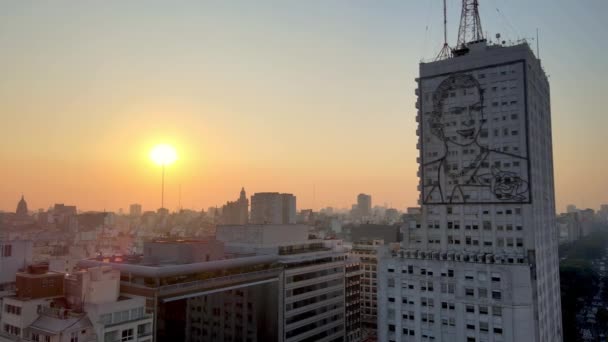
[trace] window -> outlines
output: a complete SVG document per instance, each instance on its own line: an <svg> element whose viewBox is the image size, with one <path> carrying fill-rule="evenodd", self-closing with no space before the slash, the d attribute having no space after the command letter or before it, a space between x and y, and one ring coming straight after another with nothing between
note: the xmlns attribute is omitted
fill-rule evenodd
<svg viewBox="0 0 608 342"><path fill-rule="evenodd" d="M104 314L100 315L100 320L102 324L107 325L111 324L112 322L112 314L108 313L109 314Z"/></svg>
<svg viewBox="0 0 608 342"><path fill-rule="evenodd" d="M12 255L12 245L8 244L9 245L4 245L2 249L2 255L5 257L11 257Z"/></svg>
<svg viewBox="0 0 608 342"><path fill-rule="evenodd" d="M489 311L488 307L486 306L479 306L479 312L480 314L487 315Z"/></svg>
<svg viewBox="0 0 608 342"><path fill-rule="evenodd" d="M31 340L34 341L39 342L40 340L40 335L37 333L33 333L32 331L31 336Z"/></svg>
<svg viewBox="0 0 608 342"><path fill-rule="evenodd" d="M106 332L104 335L104 342L113 342L117 340L118 336L118 331L115 330L115 331Z"/></svg>
<svg viewBox="0 0 608 342"><path fill-rule="evenodd" d="M391 332L395 332L395 325L393 324L389 324L388 327L389 331Z"/></svg>
<svg viewBox="0 0 608 342"><path fill-rule="evenodd" d="M502 334L502 328L498 327L495 327L493 330L495 334Z"/></svg>
<svg viewBox="0 0 608 342"><path fill-rule="evenodd" d="M467 305L466 308L466 312L469 313L475 313L475 307L472 305Z"/></svg>
<svg viewBox="0 0 608 342"><path fill-rule="evenodd" d="M492 282L500 282L501 280L500 274L496 273L493 273L491 278Z"/></svg>
<svg viewBox="0 0 608 342"><path fill-rule="evenodd" d="M70 335L70 342L78 342L78 333L77 331L75 332L71 332Z"/></svg>
<svg viewBox="0 0 608 342"><path fill-rule="evenodd" d="M130 341L134 339L133 329L127 329L122 331L122 337L121 341Z"/></svg>
<svg viewBox="0 0 608 342"><path fill-rule="evenodd" d="M20 336L21 334L21 330L19 327L13 326L9 324L5 324L4 327L4 332L9 334L11 335Z"/></svg>
<svg viewBox="0 0 608 342"><path fill-rule="evenodd" d="M481 298L487 298L487 289L483 288L478 288L478 297Z"/></svg>
<svg viewBox="0 0 608 342"><path fill-rule="evenodd" d="M501 300L502 298L502 296L501 291L495 290L493 290L492 293L492 298L495 300Z"/></svg>
<svg viewBox="0 0 608 342"><path fill-rule="evenodd" d="M489 330L488 322L479 322L479 328L481 332L488 332Z"/></svg>
<svg viewBox="0 0 608 342"><path fill-rule="evenodd" d="M132 309L131 312L131 319L138 319L142 317L143 317L144 309L143 307L138 307L140 308Z"/></svg>
<svg viewBox="0 0 608 342"><path fill-rule="evenodd" d="M21 315L21 307L8 304L6 304L5 307L5 312L10 314L17 315Z"/></svg>
<svg viewBox="0 0 608 342"><path fill-rule="evenodd" d="M500 317L502 317L502 308L498 306L493 306L492 308L492 312L493 316Z"/></svg>
<svg viewBox="0 0 608 342"><path fill-rule="evenodd" d="M474 297L474 289L470 288L466 288L465 291L465 295L468 297Z"/></svg>

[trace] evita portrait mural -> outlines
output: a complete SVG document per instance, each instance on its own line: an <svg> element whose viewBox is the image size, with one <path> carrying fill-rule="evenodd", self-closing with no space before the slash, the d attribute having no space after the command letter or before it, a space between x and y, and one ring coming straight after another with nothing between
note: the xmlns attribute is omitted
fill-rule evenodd
<svg viewBox="0 0 608 342"><path fill-rule="evenodd" d="M491 79L492 72L478 71L469 73L461 73L421 80L422 102L422 191L424 204L467 203L521 203L530 201L530 189L528 171L528 164L523 87L515 86L517 82L506 77ZM483 75L483 84L476 78Z"/></svg>

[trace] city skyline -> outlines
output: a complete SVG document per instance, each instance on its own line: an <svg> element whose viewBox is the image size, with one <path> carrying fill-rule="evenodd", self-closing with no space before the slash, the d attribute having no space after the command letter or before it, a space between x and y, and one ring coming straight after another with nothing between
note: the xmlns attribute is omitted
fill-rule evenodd
<svg viewBox="0 0 608 342"><path fill-rule="evenodd" d="M417 205L414 93L417 61L434 57L442 45L440 1L419 5L388 1L371 4L342 1L321 5L317 2L289 4L269 1L264 3L231 5L187 3L170 9L152 2L143 13L138 6L116 2L101 4L47 4L23 2L3 5L0 41L7 51L0 64L7 81L0 84L0 110L8 127L0 145L0 210L15 211L15 204L24 193L31 209L46 208L54 203L76 204L84 210L125 209L132 203L141 203L144 208L160 208L160 169L147 160L150 147L162 142L176 146L181 160L167 169L166 208L177 208L180 184L182 207L198 209L221 205L235 197L242 185L250 193L272 191L296 194L299 208L350 207L359 192L372 194L375 203L400 208ZM601 35L607 27L600 17L608 5L600 1L587 2L585 7L565 1L551 2L481 2L484 25L491 38L498 31L506 41L532 37L540 28L540 56L546 70L555 75L551 80L557 210L563 212L567 203L594 208L607 201L600 183L608 162L602 158L602 129L608 123L600 110L602 94L608 89L603 81ZM455 42L458 2L448 1L450 44ZM566 19L588 23L587 27L562 28ZM587 87L575 87L582 80Z"/></svg>

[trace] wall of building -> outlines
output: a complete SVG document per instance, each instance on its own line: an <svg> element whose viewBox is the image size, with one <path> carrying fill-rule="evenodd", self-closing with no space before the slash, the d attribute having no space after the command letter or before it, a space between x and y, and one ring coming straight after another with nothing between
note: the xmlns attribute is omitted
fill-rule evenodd
<svg viewBox="0 0 608 342"><path fill-rule="evenodd" d="M0 290L6 285L10 283L14 283L16 279L16 273L20 270L24 269L32 262L33 246L32 241L14 240L9 241L0 241Z"/></svg>

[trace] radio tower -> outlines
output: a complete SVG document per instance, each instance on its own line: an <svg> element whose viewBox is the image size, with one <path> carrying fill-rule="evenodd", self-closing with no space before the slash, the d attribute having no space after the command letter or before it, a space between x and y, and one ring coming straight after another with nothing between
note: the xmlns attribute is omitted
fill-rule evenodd
<svg viewBox="0 0 608 342"><path fill-rule="evenodd" d="M435 61L441 60L443 59L450 58L452 55L452 51L448 44L447 39L447 13L446 0L443 0L443 4L444 26L444 45L435 59Z"/></svg>
<svg viewBox="0 0 608 342"><path fill-rule="evenodd" d="M484 39L478 7L479 7L478 0L462 0L462 9L457 44L454 53L457 55L465 54L468 50L467 45L468 43L482 41Z"/></svg>

